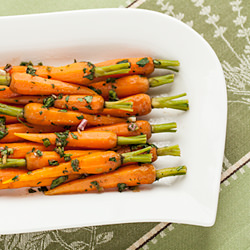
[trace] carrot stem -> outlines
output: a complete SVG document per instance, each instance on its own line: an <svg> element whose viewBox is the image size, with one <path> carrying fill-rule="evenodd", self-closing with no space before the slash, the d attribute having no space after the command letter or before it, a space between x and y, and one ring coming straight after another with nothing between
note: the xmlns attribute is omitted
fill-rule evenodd
<svg viewBox="0 0 250 250"><path fill-rule="evenodd" d="M179 145L174 145L172 146L168 146L156 149L157 153L157 156L163 156L167 155L176 156L180 156L180 150Z"/></svg>
<svg viewBox="0 0 250 250"><path fill-rule="evenodd" d="M149 83L150 87L155 87L170 83L172 83L174 80L174 74L170 74L168 75L160 76L156 77L152 77L148 79L149 81Z"/></svg>
<svg viewBox="0 0 250 250"><path fill-rule="evenodd" d="M169 65L170 67L175 66L180 66L180 62L177 60L165 60L159 59L155 59L153 60L154 66L155 68L168 69Z"/></svg>
<svg viewBox="0 0 250 250"><path fill-rule="evenodd" d="M185 175L187 171L187 170L186 166L180 166L178 167L166 168L158 170L156 170L156 180L160 180L158 179L166 177L168 176L183 175Z"/></svg>
<svg viewBox="0 0 250 250"><path fill-rule="evenodd" d="M5 104L1 104L0 102L0 114L1 114L17 117L23 117L23 108L21 108L10 106Z"/></svg>
<svg viewBox="0 0 250 250"><path fill-rule="evenodd" d="M108 65L110 66L95 67L95 77L99 77L103 76L119 74L124 74L129 73L130 69L130 64L128 63L120 63L122 64Z"/></svg>
<svg viewBox="0 0 250 250"><path fill-rule="evenodd" d="M2 163L2 159L0 157L0 169L8 168L17 167L25 167L26 165L26 160L24 159L7 159L6 163Z"/></svg>
<svg viewBox="0 0 250 250"><path fill-rule="evenodd" d="M122 162L123 164L126 163L132 162L147 163L151 163L152 161L152 154L142 154L140 155L127 155L122 158ZM124 155L123 153L122 156Z"/></svg>
<svg viewBox="0 0 250 250"><path fill-rule="evenodd" d="M185 93L174 96L166 97L160 97L152 98L152 107L155 108L168 108L177 109L185 111L187 111L189 108L188 100L173 100L181 97L186 96L186 93Z"/></svg>
<svg viewBox="0 0 250 250"><path fill-rule="evenodd" d="M176 132L177 124L174 122L170 123L160 124L151 125L151 129L152 133L156 133L169 132Z"/></svg>
<svg viewBox="0 0 250 250"><path fill-rule="evenodd" d="M7 74L5 75L0 75L0 85L3 85L8 86L10 83L11 79L9 75Z"/></svg>
<svg viewBox="0 0 250 250"><path fill-rule="evenodd" d="M117 145L121 145L136 144L145 144L147 141L147 137L144 133L143 135L128 137L118 136L117 139Z"/></svg>
<svg viewBox="0 0 250 250"><path fill-rule="evenodd" d="M122 100L116 101L109 101L111 102L107 101L105 103L105 108L110 109L117 109L124 110L129 112L133 112L133 102L127 102L131 99L129 98L127 98Z"/></svg>

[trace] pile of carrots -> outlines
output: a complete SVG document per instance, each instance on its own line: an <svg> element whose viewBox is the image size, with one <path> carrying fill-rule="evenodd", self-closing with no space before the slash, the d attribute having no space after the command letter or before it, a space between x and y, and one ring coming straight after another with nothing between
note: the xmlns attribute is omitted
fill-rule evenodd
<svg viewBox="0 0 250 250"><path fill-rule="evenodd" d="M185 93L169 97L160 97L152 98L145 93L151 88L171 83L175 80L173 73L155 77L148 77L157 68L178 72L179 61L152 59L150 56L140 58L130 58L116 59L94 64L90 62L75 62L61 67L45 66L41 63L35 66L30 62L22 62L19 67L8 64L0 69L0 189L13 189L27 187L30 193L37 192L34 187L48 195L94 192L101 192L107 189L116 189L121 192L128 189L136 189L139 184L150 184L163 177L178 175L185 175L187 170L186 166L180 166L156 170L152 163L160 156L167 155L180 156L180 150L178 145L159 148L147 142L153 133L170 133L175 132L177 126L175 122L153 125L144 120L137 120L137 116L149 114L153 108L170 108L185 111L189 109L188 100L180 98L186 95Z"/></svg>

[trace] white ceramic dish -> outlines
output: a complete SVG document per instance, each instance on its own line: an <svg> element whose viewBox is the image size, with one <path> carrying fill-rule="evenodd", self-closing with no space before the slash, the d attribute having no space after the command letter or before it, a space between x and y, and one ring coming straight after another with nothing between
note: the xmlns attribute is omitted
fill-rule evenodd
<svg viewBox="0 0 250 250"><path fill-rule="evenodd" d="M27 189L0 191L0 211L1 217L0 230L1 234L26 232L93 225L134 222L155 222L159 221L183 223L206 226L212 226L215 222L219 190L220 176L224 149L226 126L227 108L225 83L223 73L218 58L206 41L193 30L181 22L168 16L151 11L141 10L115 9L106 9L102 10L91 10L8 17L0 17L0 24L2 36L0 42L0 64L12 63L17 64L21 61L28 60L58 65L73 62L73 59L96 62L114 58L145 56L150 56L154 58L177 59L181 62L180 72L176 77L175 83L171 86L165 86L151 91L151 95L168 94L175 94L187 92L190 103L190 111L186 112L163 110L154 110L147 118L153 122L177 121L179 131L175 134L155 134L151 141L156 142L160 145L179 144L182 152L182 158L168 157L160 157L155 166L159 168L184 164L189 168L186 176L169 178L149 186L141 188L142 192L108 192L100 194L88 194L48 197L41 194L28 194ZM162 74L167 73L163 69Z"/></svg>

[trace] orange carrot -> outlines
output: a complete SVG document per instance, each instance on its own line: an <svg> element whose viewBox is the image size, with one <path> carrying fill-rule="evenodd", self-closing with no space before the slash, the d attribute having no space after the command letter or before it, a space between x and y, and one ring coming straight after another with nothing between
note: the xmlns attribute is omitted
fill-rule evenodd
<svg viewBox="0 0 250 250"><path fill-rule="evenodd" d="M174 168L167 168L159 170L156 170L152 164L143 164L141 165L132 165L124 167L112 172L108 173L89 176L84 179L75 180L59 186L55 188L45 192L46 195L54 195L65 194L82 193L96 191L101 192L107 189L116 188L121 192L131 187L137 186L143 184L151 184L155 181L161 178L169 176L180 175L186 175L186 167L182 166Z"/></svg>
<svg viewBox="0 0 250 250"><path fill-rule="evenodd" d="M0 117L4 117L5 119L5 124L9 124L18 123L19 122L17 118L17 117L10 116L2 114L0 114Z"/></svg>
<svg viewBox="0 0 250 250"><path fill-rule="evenodd" d="M93 174L106 173L114 170L121 166L122 163L133 162L133 161L138 162L151 162L152 155L148 154L144 154L140 155L139 154L143 153L149 149L150 147L143 149L134 152L126 153L121 155L113 151L98 152L79 157L74 159L69 162L59 164L58 166L50 167L46 167L29 172L26 174L22 174L17 176L13 179L6 180L2 183L5 184L17 181L22 181L37 180L43 178L56 177L71 174Z"/></svg>
<svg viewBox="0 0 250 250"><path fill-rule="evenodd" d="M14 135L16 133L33 133L58 132L66 130L62 127L56 126L44 126L34 125L27 127L26 125L19 123L16 124L12 124L6 125L7 133L1 140L0 138L0 143L20 142L23 141L25 140L21 138Z"/></svg>
<svg viewBox="0 0 250 250"><path fill-rule="evenodd" d="M71 94L92 95L96 95L96 93L92 90L86 87L73 84L56 80L48 79L43 78L38 76L33 76L29 74L23 73L13 73L12 76L10 84L10 88L13 92L24 95L40 95L63 94Z"/></svg>
<svg viewBox="0 0 250 250"><path fill-rule="evenodd" d="M146 135L137 136L131 137L122 137L118 136L114 133L109 131L94 131L72 132L66 131L62 133L52 133L34 134L16 133L15 135L24 139L35 142L39 143L43 143L45 145L58 145L58 140L62 136L67 138L63 141L67 146L88 149L110 149L115 147L118 145L135 144L139 144L146 143Z"/></svg>
<svg viewBox="0 0 250 250"><path fill-rule="evenodd" d="M14 176L23 174L29 172L25 169L11 168L7 168L5 169L0 169L0 183L14 177Z"/></svg>
<svg viewBox="0 0 250 250"><path fill-rule="evenodd" d="M28 154L26 154L26 166L28 170L31 170L40 169L47 166L52 165L56 166L60 163L65 162L65 158L64 157L60 157L60 155L53 151L44 151L40 153L42 154L38 156L36 152L32 152ZM65 153L63 154L70 156L71 159L77 158L86 155L93 153L99 152L99 150L68 150L63 152Z"/></svg>
<svg viewBox="0 0 250 250"><path fill-rule="evenodd" d="M133 115L140 116L149 114L151 112L152 108L168 108L177 109L185 111L189 109L188 102L188 100L172 100L174 99L182 97L186 95L186 93L178 95L167 97L159 97L153 98L151 99L149 95L145 94L141 94L135 95L128 97L129 101L133 103L133 110L132 112L123 110L109 109L105 108L101 114L112 115L112 116L121 117L128 117Z"/></svg>
<svg viewBox="0 0 250 250"><path fill-rule="evenodd" d="M108 125L122 122L126 121L125 119L107 116L99 115L86 114L79 112L74 111L62 110L50 107L50 108L45 107L47 104L44 105L35 103L31 103L27 104L24 108L19 108L2 104L0 102L0 112L5 114L14 116L19 117L23 117L27 122L31 124L48 126L53 125L59 125L75 126L79 125L82 119L86 119L88 121L88 125L91 126L104 125Z"/></svg>
<svg viewBox="0 0 250 250"><path fill-rule="evenodd" d="M2 86L2 88L0 85L0 99L8 98L6 99L14 97L19 96L19 94L13 92L10 88L11 87L6 86Z"/></svg>
<svg viewBox="0 0 250 250"><path fill-rule="evenodd" d="M20 142L18 143L0 143L0 148L5 149L6 147L9 149L13 150L13 153L8 156L8 158L17 159L25 158L25 157L27 153L32 151L36 152L36 150L45 151L53 150L54 148L54 146L46 147L43 145L38 143L28 142Z"/></svg>
<svg viewBox="0 0 250 250"><path fill-rule="evenodd" d="M28 181L22 182L23 181L10 183L6 184L2 184L0 181L0 189L13 189L27 187L34 187L49 186L53 185L53 182L57 181L60 177L58 179L52 178L43 179L39 180ZM65 176L63 184L73 180L79 179L81 176L82 175L74 174L73 175ZM16 174L10 177L10 178L14 178L17 174L16 172ZM36 190L31 190L33 191L28 191L31 192L36 192Z"/></svg>
<svg viewBox="0 0 250 250"><path fill-rule="evenodd" d="M147 139L149 139L150 138L152 133L171 132L176 132L175 128L177 127L176 123L175 122L163 124L152 125L147 121L143 120L139 120L134 122L119 123L114 125L104 126L94 127L86 129L85 131L111 131L115 133L119 136L134 136L138 135L143 134L147 135Z"/></svg>
<svg viewBox="0 0 250 250"><path fill-rule="evenodd" d="M98 67L100 67L122 63L129 63L130 65L130 70L128 73L124 74L117 75L114 77L120 77L133 74L140 75L147 75L151 74L154 70L156 68L160 68L171 69L175 71L179 71L171 67L179 66L179 62L177 61L163 60L153 59L150 57L141 57L139 58L129 58L115 59L102 62L95 64ZM109 76L112 77L114 76ZM101 79L100 77L99 80Z"/></svg>

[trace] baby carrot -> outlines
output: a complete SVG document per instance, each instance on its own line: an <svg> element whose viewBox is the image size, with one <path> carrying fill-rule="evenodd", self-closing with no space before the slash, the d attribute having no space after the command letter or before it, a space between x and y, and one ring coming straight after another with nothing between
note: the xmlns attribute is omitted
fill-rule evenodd
<svg viewBox="0 0 250 250"><path fill-rule="evenodd" d="M168 69L176 71L178 71L177 69L172 67L179 66L179 61L165 60L157 59L153 59L150 57L141 57L139 58L130 58L114 59L95 64L95 65L99 67L104 66L117 64L124 63L129 63L130 65L130 70L128 73L124 74L120 74L119 76L114 76L117 77L122 77L122 76L134 74L139 75L147 75L151 74L154 70L156 68Z"/></svg>
<svg viewBox="0 0 250 250"><path fill-rule="evenodd" d="M0 118L3 117L5 118L5 124L11 124L18 123L19 122L17 118L17 117L10 116L2 114L0 114Z"/></svg>
<svg viewBox="0 0 250 250"><path fill-rule="evenodd" d="M105 100L112 100L114 92L118 98L122 98L142 93L146 93L149 89L151 87L155 87L169 83L173 82L174 80L174 74L170 74L168 75L148 78L144 76L140 75L131 75L116 79L114 78L109 78L105 81L101 81L93 83L91 83L88 87L93 90L98 94L102 96Z"/></svg>
<svg viewBox="0 0 250 250"><path fill-rule="evenodd" d="M11 168L7 168L5 169L0 169L0 183L14 177L14 176L23 174L29 172L25 169Z"/></svg>
<svg viewBox="0 0 250 250"><path fill-rule="evenodd" d="M101 114L112 115L112 116L123 117L128 117L134 115L139 116L148 114L151 112L152 108L168 108L181 110L186 111L189 109L188 100L172 100L174 99L186 96L186 93L178 95L167 97L162 97L150 98L150 96L146 94L140 94L132 96L129 97L130 102L134 103L133 104L133 112L129 112L122 110L109 109L105 108Z"/></svg>
<svg viewBox="0 0 250 250"><path fill-rule="evenodd" d="M54 133L32 134L31 133L27 134L23 133L16 133L15 135L24 139L27 140L39 143L43 143L45 145L51 145L62 146L58 144L64 143L64 146L74 147L88 149L110 149L115 147L118 145L137 144L141 144L146 143L146 135L142 135L131 137L124 137L118 136L114 133L109 131L92 131L74 132L64 131L66 132Z"/></svg>
<svg viewBox="0 0 250 250"><path fill-rule="evenodd" d="M139 121L132 122L120 123L114 125L104 126L95 127L86 129L85 131L111 131L115 133L119 136L134 136L142 134L146 134L148 139L150 138L152 133L169 132L176 132L175 128L177 127L176 123L175 122L163 124L152 125L147 121L143 120L139 120Z"/></svg>
<svg viewBox="0 0 250 250"><path fill-rule="evenodd" d="M62 127L58 126L49 126L29 125L29 127L21 123L18 123L14 124L10 124L5 126L6 128L6 132L2 138L1 136L0 143L20 142L25 140L21 138L14 135L16 133L39 133L58 132L66 130ZM0 126L0 128L0 133L2 130Z"/></svg>
<svg viewBox="0 0 250 250"><path fill-rule="evenodd" d="M69 182L67 184L63 184L55 188L45 192L46 195L72 194L75 193L82 193L94 191L104 191L111 188L118 188L118 191L121 192L131 187L137 186L143 184L151 184L157 180L164 177L170 176L181 175L185 175L187 170L185 166L182 166L157 170L155 168L152 164L143 164L141 165L131 165L123 167L115 171L108 173L94 175L81 179Z"/></svg>
<svg viewBox="0 0 250 250"><path fill-rule="evenodd" d="M54 148L54 146L46 147L42 144L30 142L18 142L16 143L0 143L0 155L3 150L10 149L12 153L8 155L8 158L16 158L18 159L25 158L26 154L29 152L34 151L34 153L37 153L37 149L39 151L46 151L53 150ZM1 169L1 165L0 163L0 167Z"/></svg>
<svg viewBox="0 0 250 250"><path fill-rule="evenodd" d="M139 155L147 150L151 147L132 152L129 153L119 154L113 151L98 152L90 154L80 157L74 159L69 162L59 164L58 166L52 167L47 167L40 169L35 170L28 173L19 175L14 178L7 180L2 183L5 184L17 181L22 181L37 180L43 178L56 177L71 174L94 174L105 173L110 172L116 169L122 165L122 163L133 162L151 162L152 154L145 154Z"/></svg>
<svg viewBox="0 0 250 250"><path fill-rule="evenodd" d="M0 86L0 99L5 99L12 98L18 96L20 95L16 93L11 90L10 87L6 86Z"/></svg>
<svg viewBox="0 0 250 250"><path fill-rule="evenodd" d="M126 120L122 118L112 117L111 116L87 114L75 111L70 111L63 109L59 109L51 107L44 105L36 103L31 103L27 104L24 108L16 107L11 106L0 103L0 113L13 116L18 117L24 118L28 123L38 125L48 126L52 125L54 126L58 125L61 126L65 125L70 126L79 125L82 119L86 119L89 126L106 125L114 124L116 123L125 122Z"/></svg>
<svg viewBox="0 0 250 250"><path fill-rule="evenodd" d="M12 91L19 94L26 95L40 95L63 94L75 94L92 95L96 95L96 93L92 90L86 87L74 84L56 80L48 79L43 78L38 76L33 76L29 74L23 73L13 73L11 78L9 82L5 82L7 86L9 84L11 91Z"/></svg>

